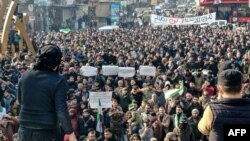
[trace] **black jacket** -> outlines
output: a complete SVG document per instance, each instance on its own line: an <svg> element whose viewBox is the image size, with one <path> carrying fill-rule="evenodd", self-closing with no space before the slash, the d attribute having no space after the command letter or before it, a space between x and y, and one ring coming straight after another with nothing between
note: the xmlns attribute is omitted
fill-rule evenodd
<svg viewBox="0 0 250 141"><path fill-rule="evenodd" d="M87 119L82 118L84 117L80 117L79 122L79 126L80 130L79 128L80 136L87 136L88 134L88 130L92 128L93 129L95 129L95 118L92 116L91 116Z"/></svg>
<svg viewBox="0 0 250 141"><path fill-rule="evenodd" d="M211 111L212 109L213 117L214 117L213 122L212 129L209 136L209 140L214 141L223 141L224 139L224 135L223 130L225 125L246 125L250 123L250 100L248 99L220 99L219 101L213 102L210 105Z"/></svg>
<svg viewBox="0 0 250 141"><path fill-rule="evenodd" d="M26 72L19 81L18 88L18 100L20 104L21 108L20 113L20 125L27 128L38 129L55 129L58 122L60 122L66 134L69 134L73 132L66 104L66 93L68 89L67 82L61 76L54 72L50 71L31 70Z"/></svg>

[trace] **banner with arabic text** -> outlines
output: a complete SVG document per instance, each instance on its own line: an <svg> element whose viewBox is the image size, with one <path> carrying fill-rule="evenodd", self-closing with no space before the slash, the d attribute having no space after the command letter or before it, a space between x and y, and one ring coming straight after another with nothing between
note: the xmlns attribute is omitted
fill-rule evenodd
<svg viewBox="0 0 250 141"><path fill-rule="evenodd" d="M151 25L157 26L160 25L194 25L207 24L215 21L216 19L216 13L211 13L209 14L195 17L179 18L175 18L160 16L152 14L151 17Z"/></svg>

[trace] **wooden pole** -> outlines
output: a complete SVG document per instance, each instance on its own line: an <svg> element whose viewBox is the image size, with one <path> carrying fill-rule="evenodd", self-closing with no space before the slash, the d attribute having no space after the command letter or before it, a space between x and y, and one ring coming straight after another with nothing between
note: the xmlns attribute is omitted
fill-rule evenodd
<svg viewBox="0 0 250 141"><path fill-rule="evenodd" d="M0 27L4 26L3 25L3 19L7 6L7 0L2 0L2 8L0 10Z"/></svg>
<svg viewBox="0 0 250 141"><path fill-rule="evenodd" d="M18 34L20 38L19 43L19 51L23 51L23 45L24 39L22 35L21 31L18 27ZM23 16L22 22L24 26L24 31L27 31L26 24L27 26L29 19L29 15L28 17L26 13L24 13Z"/></svg>
<svg viewBox="0 0 250 141"><path fill-rule="evenodd" d="M16 18L16 26L19 32L21 37L23 37L24 41L25 41L27 46L29 50L34 55L36 54L34 48L32 44L29 36L25 29L26 29L26 27L29 17L26 12L25 14L24 12L23 17L23 22L21 22L19 18Z"/></svg>
<svg viewBox="0 0 250 141"><path fill-rule="evenodd" d="M7 51L8 42L9 38L9 34L11 21L15 10L17 6L18 1L16 0L12 1L11 1L6 17L4 24L3 29L1 40L1 46L2 44L1 52L4 53Z"/></svg>

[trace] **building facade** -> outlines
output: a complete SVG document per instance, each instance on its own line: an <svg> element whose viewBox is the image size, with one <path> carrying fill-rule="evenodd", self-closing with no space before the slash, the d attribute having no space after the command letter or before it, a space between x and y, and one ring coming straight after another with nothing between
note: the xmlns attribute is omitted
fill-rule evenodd
<svg viewBox="0 0 250 141"><path fill-rule="evenodd" d="M203 6L209 8L210 12L216 12L217 16L216 14L217 19L222 19L227 20L232 23L243 23L250 22L250 15L249 0L200 0L200 6Z"/></svg>

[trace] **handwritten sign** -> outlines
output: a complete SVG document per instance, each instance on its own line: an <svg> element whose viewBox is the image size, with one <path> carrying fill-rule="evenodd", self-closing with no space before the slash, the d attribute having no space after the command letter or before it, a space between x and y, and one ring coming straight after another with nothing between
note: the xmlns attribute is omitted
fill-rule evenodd
<svg viewBox="0 0 250 141"><path fill-rule="evenodd" d="M93 108L98 108L99 104L99 98L100 100L102 109L103 108L111 108L112 106L112 101L111 103L112 96L112 92L91 92L89 93L90 107Z"/></svg>
<svg viewBox="0 0 250 141"><path fill-rule="evenodd" d="M97 74L97 68L89 66L82 66L81 71L82 71L82 75L85 76L89 77L90 76L96 76Z"/></svg>
<svg viewBox="0 0 250 141"><path fill-rule="evenodd" d="M103 75L107 76L118 75L118 71L119 67L117 66L102 66Z"/></svg>
<svg viewBox="0 0 250 141"><path fill-rule="evenodd" d="M208 24L215 21L216 19L216 13L210 13L210 14L199 16L194 17L180 18L175 18L160 16L153 14L151 16L151 24L156 26L159 25L195 25Z"/></svg>
<svg viewBox="0 0 250 141"><path fill-rule="evenodd" d="M155 67L147 66L140 66L139 70L139 74L143 76L155 76L156 74L156 68Z"/></svg>
<svg viewBox="0 0 250 141"><path fill-rule="evenodd" d="M118 76L121 77L133 77L135 74L135 68L133 67L119 67L119 69Z"/></svg>

